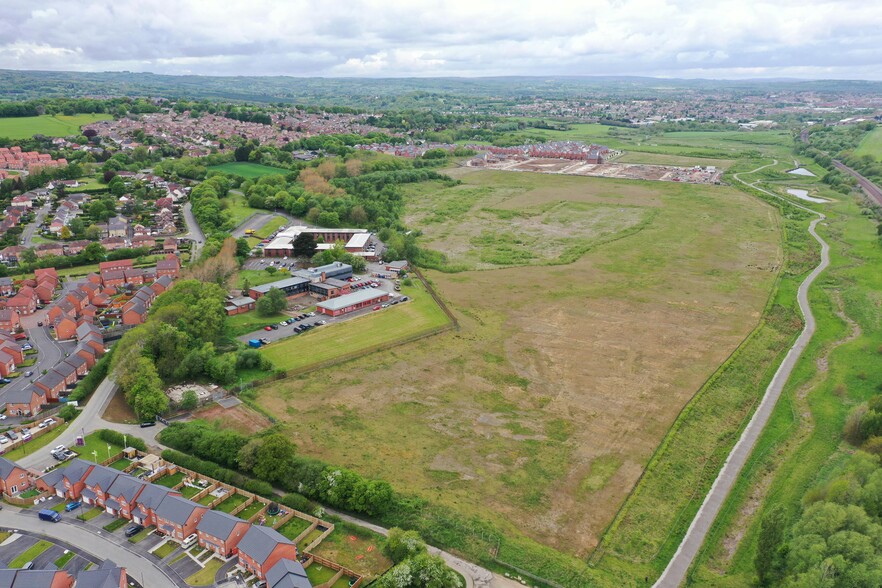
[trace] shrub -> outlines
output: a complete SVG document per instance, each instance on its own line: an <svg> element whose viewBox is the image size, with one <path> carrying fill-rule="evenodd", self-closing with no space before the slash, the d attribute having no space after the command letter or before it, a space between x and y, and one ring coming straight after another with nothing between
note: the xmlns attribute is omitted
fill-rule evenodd
<svg viewBox="0 0 882 588"><path fill-rule="evenodd" d="M76 401L84 400L90 396L107 375L112 360L113 350L99 360L87 376L83 380L79 382L75 390L69 396L69 400Z"/></svg>
<svg viewBox="0 0 882 588"><path fill-rule="evenodd" d="M313 503L303 495L296 493L288 493L281 498L279 502L295 510L302 512L311 512L314 507Z"/></svg>
<svg viewBox="0 0 882 588"><path fill-rule="evenodd" d="M146 452L147 450L147 444L141 439L134 436L124 436L123 434L113 430L105 429L98 430L98 438L105 442L124 447L128 446Z"/></svg>
<svg viewBox="0 0 882 588"><path fill-rule="evenodd" d="M75 407L67 403L65 406L61 408L58 414L60 418L64 419L67 422L69 422L76 418L80 411Z"/></svg>

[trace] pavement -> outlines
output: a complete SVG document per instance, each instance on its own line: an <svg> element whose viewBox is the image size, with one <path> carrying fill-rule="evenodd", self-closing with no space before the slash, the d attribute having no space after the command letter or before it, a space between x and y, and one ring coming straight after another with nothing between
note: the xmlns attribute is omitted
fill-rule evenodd
<svg viewBox="0 0 882 588"><path fill-rule="evenodd" d="M205 242L205 237L192 212L192 206L189 201L182 207L185 223L189 232L180 237L192 240L194 244L191 257L193 261L198 260L201 250Z"/></svg>
<svg viewBox="0 0 882 588"><path fill-rule="evenodd" d="M33 238L38 227L43 221L51 209L51 204L48 203L36 211L36 215L34 221L28 224L24 229L22 233L22 246L27 247L34 247Z"/></svg>
<svg viewBox="0 0 882 588"><path fill-rule="evenodd" d="M63 518L60 523L51 523L40 520L33 511L22 511L9 506L0 511L0 524L5 528L24 531L44 536L49 541L69 544L76 551L98 560L110 559L118 565L126 568L128 574L143 586L148 585L152 588L175 588L186 585L182 580L176 581L171 578L168 571L155 563L145 554L141 554L123 543L129 543L123 538L114 538L105 531L97 531L72 517ZM149 579L149 584L145 584L145 579Z"/></svg>
<svg viewBox="0 0 882 588"><path fill-rule="evenodd" d="M798 287L797 300L805 321L804 328L774 375L750 421L730 453L684 537L677 551L654 586L658 588L675 588L681 585L717 516L739 476L755 444L769 420L782 391L794 368L815 332L816 324L808 299L808 291L815 279L828 267L830 260L829 246L816 232L817 224L826 219L824 215L803 206L790 203L819 217L810 223L808 231L821 247L821 261ZM736 173L735 179L767 194L786 201L790 201L740 179ZM751 173L770 166L763 166Z"/></svg>

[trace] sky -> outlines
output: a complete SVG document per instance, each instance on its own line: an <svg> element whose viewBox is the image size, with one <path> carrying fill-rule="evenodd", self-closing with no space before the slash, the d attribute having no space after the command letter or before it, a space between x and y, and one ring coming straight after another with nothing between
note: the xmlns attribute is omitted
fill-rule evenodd
<svg viewBox="0 0 882 588"><path fill-rule="evenodd" d="M512 0L320 0L3 0L0 15L0 68L78 71L127 71L169 74L365 77L628 75L681 78L780 78L882 80L882 3L877 0L586 0L553 2Z"/></svg>

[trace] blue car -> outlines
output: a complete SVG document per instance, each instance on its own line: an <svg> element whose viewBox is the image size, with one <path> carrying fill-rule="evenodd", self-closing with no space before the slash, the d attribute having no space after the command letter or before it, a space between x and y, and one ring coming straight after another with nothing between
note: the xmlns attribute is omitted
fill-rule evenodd
<svg viewBox="0 0 882 588"><path fill-rule="evenodd" d="M65 512L70 512L80 507L82 502L78 501L74 501L76 502L72 502L68 503L65 507Z"/></svg>

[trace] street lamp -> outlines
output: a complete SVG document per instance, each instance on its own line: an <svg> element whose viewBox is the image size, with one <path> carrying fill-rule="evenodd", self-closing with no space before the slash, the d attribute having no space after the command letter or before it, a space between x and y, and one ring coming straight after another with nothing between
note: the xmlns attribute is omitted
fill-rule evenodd
<svg viewBox="0 0 882 588"><path fill-rule="evenodd" d="M95 459L96 464L97 462L97 450L93 450L93 452L92 453Z"/></svg>
<svg viewBox="0 0 882 588"><path fill-rule="evenodd" d="M108 461L111 457L111 446L109 443L107 446L108 456Z"/></svg>

